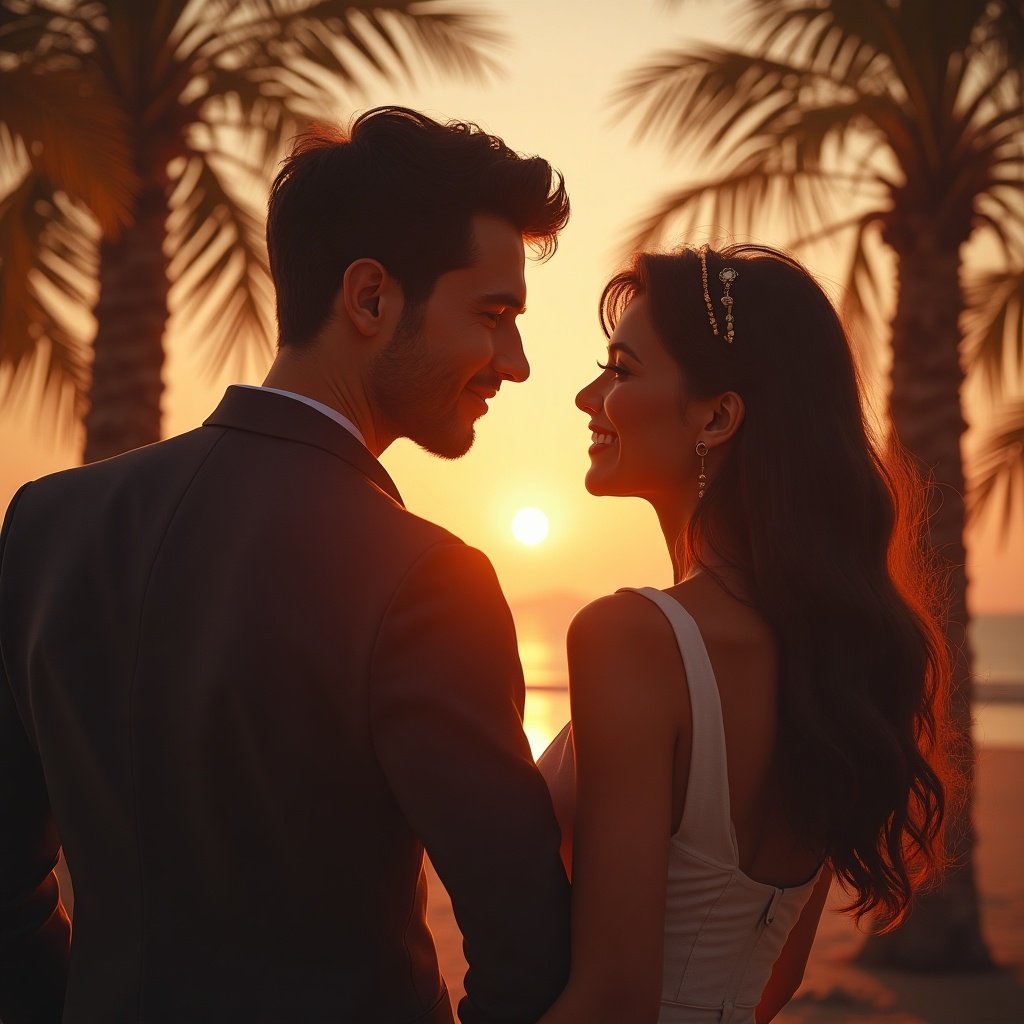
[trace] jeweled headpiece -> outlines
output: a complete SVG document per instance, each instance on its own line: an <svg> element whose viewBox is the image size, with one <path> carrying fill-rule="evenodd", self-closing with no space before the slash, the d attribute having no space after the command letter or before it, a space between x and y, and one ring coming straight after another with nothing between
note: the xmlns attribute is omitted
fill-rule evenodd
<svg viewBox="0 0 1024 1024"><path fill-rule="evenodd" d="M739 276L738 271L731 267L725 267L720 271L718 276L723 285L723 295L720 301L726 309L725 322L725 338L728 344L732 344L735 335L734 328L733 308L734 300L730 293L731 286ZM708 285L707 246L703 244L699 250L703 296L712 332L716 337L720 334Z"/></svg>

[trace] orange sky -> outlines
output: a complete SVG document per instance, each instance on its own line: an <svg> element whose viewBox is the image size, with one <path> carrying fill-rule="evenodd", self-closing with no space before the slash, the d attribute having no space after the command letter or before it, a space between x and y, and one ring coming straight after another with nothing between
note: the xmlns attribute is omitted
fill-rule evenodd
<svg viewBox="0 0 1024 1024"><path fill-rule="evenodd" d="M512 603L555 590L588 599L626 585L669 585L670 571L655 518L638 500L594 499L582 488L589 442L586 417L574 408L573 395L591 376L605 345L595 314L600 288L619 262L621 241L630 224L666 189L696 175L700 169L667 158L654 144L635 144L628 127L614 124L608 112L610 95L626 70L657 49L696 37L727 39L724 3L671 5L645 0L635 3L522 0L514 5L478 0L474 7L492 10L510 38L505 77L484 86L444 83L429 73L416 88L379 85L352 101L351 110L396 101L434 114L475 120L521 151L542 153L565 173L573 204L573 218L551 263L527 267L529 312L520 321L533 373L527 384L505 388L479 426L476 447L459 463L441 462L400 441L383 458L411 509L448 527L491 557ZM971 532L971 603L975 612L1024 611L1024 530L1018 521L1008 542L999 541L991 522ZM46 436L33 415L6 408L0 412L0 504L5 505L21 481L76 462L79 444ZM197 426L231 380L260 381L260 366L212 380L200 373L194 340L171 330L164 405L166 434ZM524 504L544 508L552 522L548 541L528 549L513 540L508 523ZM827 285L842 278L842 261L826 253L807 260ZM773 244L785 243L785 235L765 225L755 237ZM983 420L985 403L973 400L968 418ZM688 237L700 242L712 231L710 226ZM349 108L324 113L347 121Z"/></svg>

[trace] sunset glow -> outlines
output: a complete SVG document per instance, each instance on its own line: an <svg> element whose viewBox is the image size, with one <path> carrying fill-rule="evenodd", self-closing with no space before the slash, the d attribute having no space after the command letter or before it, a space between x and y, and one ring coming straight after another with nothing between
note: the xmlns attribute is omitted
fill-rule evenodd
<svg viewBox="0 0 1024 1024"><path fill-rule="evenodd" d="M687 39L722 46L737 37L729 4L690 4L681 23L678 5L591 3L581 23L580 6L527 0L511 6L486 1L483 5L515 42L502 73L472 85L421 73L401 82L383 79L353 103L320 112L325 120L345 121L357 111L384 103L412 106L440 119L465 117L502 136L516 151L547 157L565 176L574 211L552 260L526 263L528 313L519 322L532 373L526 382L505 384L478 426L476 444L462 460L441 463L404 439L388 447L381 460L412 513L439 524L488 555L514 612L526 600L558 590L576 607L627 585L671 586L673 577L662 534L647 505L635 499L595 498L585 490L590 430L573 400L607 350L597 317L597 300L607 280L623 265L626 241L666 189L713 172L681 153L667 153L656 142L631 143L632 123L610 123L611 96L629 70L648 58L662 40ZM163 431L166 437L194 429L209 415L230 383L261 383L271 354L250 346L251 357L221 365L210 362L202 338L178 317L167 332ZM81 430L54 428L45 414L23 402L5 401L0 409L0 510L25 481L74 465L81 459ZM971 612L1017 613L1023 608L1024 530L1017 524L1002 536L999 516L987 513L970 522L968 552ZM840 301L848 267L830 244L800 253ZM556 531L540 540L524 540L509 527L514 512L539 504ZM983 397L968 387L965 418L973 425L964 447L971 452L990 412ZM798 233L781 216L741 238L781 245ZM707 225L685 235L671 231L665 245L702 242L740 229L729 223ZM871 382L879 411L887 393L884 359L877 359ZM270 182L269 175L253 188L252 202L262 212ZM580 88L552 92L551 69ZM579 47L565 47L566 38L579 38ZM84 335L93 329L92 322L79 325Z"/></svg>
<svg viewBox="0 0 1024 1024"><path fill-rule="evenodd" d="M541 543L547 538L549 530L549 522L545 513L539 509L532 507L526 507L518 511L512 519L511 526L514 537L522 544L528 546L535 546Z"/></svg>

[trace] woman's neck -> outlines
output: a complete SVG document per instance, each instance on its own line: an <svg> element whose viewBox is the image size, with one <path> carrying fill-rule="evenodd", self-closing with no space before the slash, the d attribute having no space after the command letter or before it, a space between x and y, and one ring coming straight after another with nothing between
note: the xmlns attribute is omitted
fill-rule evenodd
<svg viewBox="0 0 1024 1024"><path fill-rule="evenodd" d="M673 572L673 581L677 583L681 581L681 569L678 552L679 541L692 515L692 509L684 507L681 503L671 505L664 502L652 502L659 521L671 561Z"/></svg>
<svg viewBox="0 0 1024 1024"><path fill-rule="evenodd" d="M743 600L749 600L750 586L745 573L730 559L720 551L705 542L690 551L690 565L684 577L681 555L683 535L691 520L694 509L680 504L673 506L658 502L654 507L660 524L672 565L674 583L678 583L699 573L705 573L713 577L731 593Z"/></svg>

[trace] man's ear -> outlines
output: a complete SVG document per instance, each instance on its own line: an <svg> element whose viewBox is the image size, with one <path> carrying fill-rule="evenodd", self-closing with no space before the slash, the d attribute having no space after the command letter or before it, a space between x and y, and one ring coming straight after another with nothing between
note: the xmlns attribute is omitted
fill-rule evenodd
<svg viewBox="0 0 1024 1024"><path fill-rule="evenodd" d="M334 299L334 316L344 316L362 336L373 338L385 330L389 334L400 317L403 303L401 288L379 261L366 258L355 261L346 268L340 288Z"/></svg>
<svg viewBox="0 0 1024 1024"><path fill-rule="evenodd" d="M711 402L708 417L697 441L702 441L711 449L720 446L733 437L743 423L745 412L745 405L741 396L732 390L720 395Z"/></svg>

